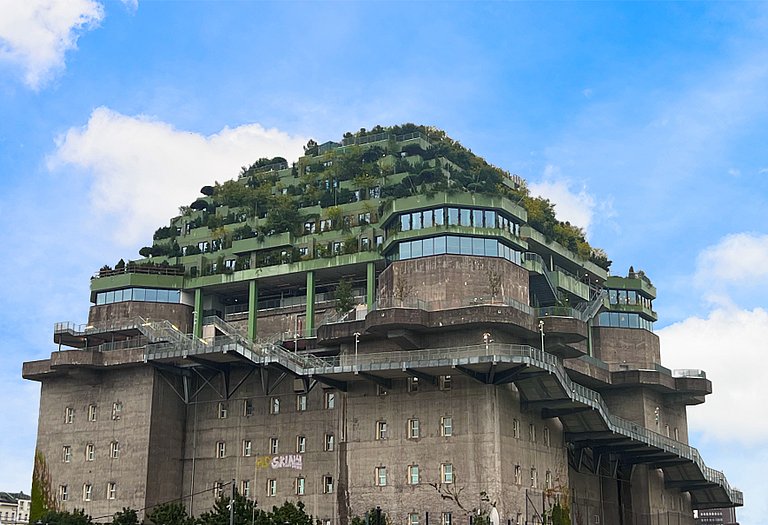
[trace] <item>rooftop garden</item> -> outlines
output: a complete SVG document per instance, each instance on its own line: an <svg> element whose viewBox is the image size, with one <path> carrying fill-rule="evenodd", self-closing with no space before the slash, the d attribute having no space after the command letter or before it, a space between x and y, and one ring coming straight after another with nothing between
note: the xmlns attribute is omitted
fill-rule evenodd
<svg viewBox="0 0 768 525"><path fill-rule="evenodd" d="M180 207L180 215L155 231L152 245L144 247L138 253L145 258L159 257L168 259L231 248L233 241L252 238L264 239L275 234L305 235L307 221L327 221L329 229L349 233L349 222L342 212L345 205L367 200L359 206L368 213L367 223L375 225L384 207L394 199L421 194L466 192L506 197L526 209L529 224L549 241L557 242L582 258L608 270L611 263L604 252L589 245L581 228L556 219L554 204L544 198L531 195L523 179L488 163L439 129L409 123L390 127L376 126L370 130L345 133L341 143L330 142L320 145L311 139L305 147L305 155L292 164L282 157L261 158L249 166L243 166L237 178L201 188L202 196L189 205ZM208 245L200 249L197 236L187 237L193 230L207 228ZM140 261L120 268L127 272L150 261Z"/></svg>

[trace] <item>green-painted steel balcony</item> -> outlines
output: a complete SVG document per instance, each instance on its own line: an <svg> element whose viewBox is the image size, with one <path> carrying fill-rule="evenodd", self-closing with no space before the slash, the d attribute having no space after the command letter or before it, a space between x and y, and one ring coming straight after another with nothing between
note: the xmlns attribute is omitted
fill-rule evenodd
<svg viewBox="0 0 768 525"><path fill-rule="evenodd" d="M609 309L610 311L630 313L637 313L649 320L654 321L658 321L658 314L653 310L641 304L610 304Z"/></svg>
<svg viewBox="0 0 768 525"><path fill-rule="evenodd" d="M573 252L554 241L547 241L544 235L527 224L521 227L521 237L528 242L529 249L538 253L548 255L552 254L569 262L574 266L574 271L578 268L582 268L601 279L606 279L608 275L607 271L588 260L583 259Z"/></svg>
<svg viewBox="0 0 768 525"><path fill-rule="evenodd" d="M647 277L641 276L634 274L634 277L624 277L612 276L607 279L604 286L611 289L632 290L639 291L652 299L656 299L656 289Z"/></svg>
<svg viewBox="0 0 768 525"><path fill-rule="evenodd" d="M436 192L434 195L423 194L397 199L390 202L385 208L380 219L381 224L386 224L390 218L401 213L430 208L443 205L448 206L467 207L488 209L503 210L524 223L527 219L527 211L505 197L493 196L463 192Z"/></svg>
<svg viewBox="0 0 768 525"><path fill-rule="evenodd" d="M388 253L391 248L398 243L408 241L415 239L432 237L438 235L452 234L453 235L503 239L509 244L519 250L524 250L528 247L521 238L513 234L508 231L497 228L477 228L468 226L450 225L445 224L438 226L391 233L382 246L382 253Z"/></svg>

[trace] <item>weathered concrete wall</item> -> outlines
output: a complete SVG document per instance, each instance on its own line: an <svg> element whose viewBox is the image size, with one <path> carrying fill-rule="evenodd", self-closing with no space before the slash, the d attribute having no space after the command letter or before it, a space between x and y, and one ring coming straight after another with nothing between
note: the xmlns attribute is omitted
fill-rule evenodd
<svg viewBox="0 0 768 525"><path fill-rule="evenodd" d="M191 333L193 324L193 307L181 304L161 303L134 301L128 301L104 305L90 306L88 323L92 325L124 319L132 319L139 317L155 320L168 320L184 333Z"/></svg>
<svg viewBox="0 0 768 525"><path fill-rule="evenodd" d="M481 257L449 255L430 257L393 262L379 275L378 286L378 294L379 298L417 299L431 303L434 308L451 308L469 305L476 298L490 299L492 297L513 299L524 304L528 304L528 271L504 259ZM494 291L492 283L494 279L498 279L498 289Z"/></svg>
<svg viewBox="0 0 768 525"><path fill-rule="evenodd" d="M625 328L593 327L592 331L594 355L616 369L623 365L632 368L652 368L654 364L660 363L660 348L658 336L648 330Z"/></svg>

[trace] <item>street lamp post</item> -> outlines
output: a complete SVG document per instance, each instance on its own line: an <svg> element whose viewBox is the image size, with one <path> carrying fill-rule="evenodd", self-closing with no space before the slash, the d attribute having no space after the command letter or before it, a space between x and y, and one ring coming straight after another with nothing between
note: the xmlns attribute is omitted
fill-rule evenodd
<svg viewBox="0 0 768 525"><path fill-rule="evenodd" d="M355 372L359 371L358 370L358 351L359 339L361 335L360 331L353 334L355 338Z"/></svg>
<svg viewBox="0 0 768 525"><path fill-rule="evenodd" d="M538 325L541 336L541 348L542 352L543 352L545 348L544 341L545 336L544 327L544 320L540 319Z"/></svg>

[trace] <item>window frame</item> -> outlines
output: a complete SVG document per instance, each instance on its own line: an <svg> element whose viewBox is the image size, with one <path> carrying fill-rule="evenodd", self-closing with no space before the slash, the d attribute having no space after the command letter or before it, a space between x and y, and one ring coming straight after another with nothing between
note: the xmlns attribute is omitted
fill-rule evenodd
<svg viewBox="0 0 768 525"><path fill-rule="evenodd" d="M442 437L450 437L454 435L453 428L453 420L452 416L442 416L440 422L440 433Z"/></svg>
<svg viewBox="0 0 768 525"><path fill-rule="evenodd" d="M409 485L416 485L420 484L421 479L419 465L415 464L410 464L412 465L408 465L407 472L408 479L407 480Z"/></svg>
<svg viewBox="0 0 768 525"><path fill-rule="evenodd" d="M252 455L253 450L252 445L252 440L250 439L243 439L242 441L242 445L241 452L243 457L251 457Z"/></svg>
<svg viewBox="0 0 768 525"><path fill-rule="evenodd" d="M379 487L387 486L388 482L387 475L387 466L376 466L375 469L375 485Z"/></svg>
<svg viewBox="0 0 768 525"><path fill-rule="evenodd" d="M386 440L388 439L388 433L387 424L386 420L377 420L375 427L375 438L377 441Z"/></svg>
<svg viewBox="0 0 768 525"><path fill-rule="evenodd" d="M441 463L440 468L440 477L441 483L446 484L453 484L455 480L455 476L452 463Z"/></svg>
<svg viewBox="0 0 768 525"><path fill-rule="evenodd" d="M407 439L420 439L420 422L418 418L409 418L407 424Z"/></svg>
<svg viewBox="0 0 768 525"><path fill-rule="evenodd" d="M217 441L216 446L215 453L215 457L218 459L222 459L226 457L226 442L224 441Z"/></svg>

